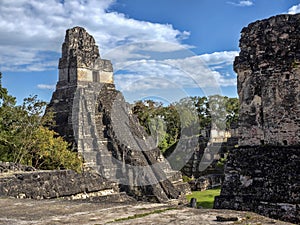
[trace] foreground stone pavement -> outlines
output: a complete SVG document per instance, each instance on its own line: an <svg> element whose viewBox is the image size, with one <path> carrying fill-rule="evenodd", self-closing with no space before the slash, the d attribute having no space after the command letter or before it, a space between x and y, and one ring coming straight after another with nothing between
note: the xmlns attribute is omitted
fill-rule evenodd
<svg viewBox="0 0 300 225"><path fill-rule="evenodd" d="M142 203L127 204L117 203L94 203L78 201L69 201L56 199L54 200L35 200L7 198L0 198L0 224L6 225L11 224L15 225L22 224L28 225L33 224L53 225L60 224L86 224L90 225L107 224L196 224L201 224L205 225L216 224L241 224L262 225L266 224L287 225L291 223L288 223L274 220L248 212L239 212L227 210L217 210L195 209L179 206L181 207L164 204ZM238 217L240 221L230 222L220 222L216 221L216 216L231 217ZM131 219L127 219L129 216L140 215L140 218ZM170 209L162 213L157 210ZM126 217L126 220L119 220ZM144 215L151 212L153 214Z"/></svg>

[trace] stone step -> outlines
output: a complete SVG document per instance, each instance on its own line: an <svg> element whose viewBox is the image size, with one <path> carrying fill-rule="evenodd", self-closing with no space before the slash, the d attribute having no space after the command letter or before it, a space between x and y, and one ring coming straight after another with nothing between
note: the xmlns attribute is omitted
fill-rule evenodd
<svg viewBox="0 0 300 225"><path fill-rule="evenodd" d="M101 146L104 141L105 143L109 141L109 139L107 138L100 137L100 138L97 136L93 137L87 136L84 138L83 139L80 135L78 139L78 144L85 145L95 146L99 145Z"/></svg>
<svg viewBox="0 0 300 225"><path fill-rule="evenodd" d="M114 180L118 180L121 176L122 178L122 168L119 167L111 163L105 163L101 165L97 164L95 164L90 168L92 168L103 176L108 179Z"/></svg>
<svg viewBox="0 0 300 225"><path fill-rule="evenodd" d="M167 177L172 183L175 182L182 181L182 176L181 172L177 171L163 171L165 172Z"/></svg>
<svg viewBox="0 0 300 225"><path fill-rule="evenodd" d="M86 151L82 153L83 155L86 159L90 159L96 162L102 163L100 165L108 164L112 164L112 162L114 159L114 158L110 152L108 151L100 153L99 151Z"/></svg>
<svg viewBox="0 0 300 225"><path fill-rule="evenodd" d="M173 185L177 188L175 189L179 190L182 195L190 194L191 193L191 189L189 184L185 182L180 182L176 183L173 183Z"/></svg>

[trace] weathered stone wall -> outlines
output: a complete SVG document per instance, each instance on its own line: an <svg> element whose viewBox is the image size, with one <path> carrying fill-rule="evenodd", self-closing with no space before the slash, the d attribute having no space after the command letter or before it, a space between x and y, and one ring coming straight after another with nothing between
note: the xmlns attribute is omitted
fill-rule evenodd
<svg viewBox="0 0 300 225"><path fill-rule="evenodd" d="M120 194L118 184L110 181L100 176L99 174L92 171L87 171L80 174L70 170L54 171L38 171L31 167L10 163L0 163L1 172L0 175L0 196L7 196L19 198L46 199L64 197L69 197L72 199L92 199L98 198L98 201L101 197L108 198L114 195L114 200L119 201L128 200L129 198L124 195Z"/></svg>
<svg viewBox="0 0 300 225"><path fill-rule="evenodd" d="M15 172L19 171L17 172L24 171L22 172L36 171L36 169L34 167L18 164L11 162L0 162L0 173L8 173Z"/></svg>
<svg viewBox="0 0 300 225"><path fill-rule="evenodd" d="M209 142L209 146L205 147L201 146L201 144L196 146L195 150L190 159L187 163L181 170L183 174L187 176L196 178L207 175L212 174L224 174L224 170L222 167L218 167L218 161L226 156L229 150L234 149L237 144L237 138L228 138L226 142Z"/></svg>
<svg viewBox="0 0 300 225"><path fill-rule="evenodd" d="M220 196L215 199L215 208L221 208L253 211L274 218L296 223L300 223L300 172L300 92L300 14L295 15L281 15L253 23L243 29L240 44L241 51L234 64L235 70L238 74L238 89L240 100L239 128L240 132L239 149L233 149L230 153L225 170L225 179Z"/></svg>
<svg viewBox="0 0 300 225"><path fill-rule="evenodd" d="M282 145L296 145L300 143L300 71L300 14L296 15L281 15L253 23L242 30L240 45L241 50L239 56L235 58L234 68L238 75L238 90L240 102L240 119L239 123L240 131L239 146L267 144Z"/></svg>
<svg viewBox="0 0 300 225"><path fill-rule="evenodd" d="M221 196L216 198L215 203L215 208L222 208L240 210L252 211L277 219L285 220L291 222L300 222L300 194L299 190L300 186L300 152L298 147L269 146L261 147L241 148L233 150L229 156L226 168L225 180L221 192Z"/></svg>
<svg viewBox="0 0 300 225"><path fill-rule="evenodd" d="M74 138L72 122L72 113L74 94L75 93L77 89L77 85L76 84L65 86L63 86L59 85L60 81L59 81L56 87L56 89L52 96L51 100L47 107L46 112L46 113L51 112L49 111L54 112L54 119L57 125L59 125L52 128L54 130L59 134L67 141L73 145L72 148L76 150L76 143Z"/></svg>

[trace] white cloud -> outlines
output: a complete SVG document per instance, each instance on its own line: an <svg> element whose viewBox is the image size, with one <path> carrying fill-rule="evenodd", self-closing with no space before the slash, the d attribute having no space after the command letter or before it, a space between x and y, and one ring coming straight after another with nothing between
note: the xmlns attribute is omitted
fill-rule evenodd
<svg viewBox="0 0 300 225"><path fill-rule="evenodd" d="M110 5L114 3L114 0L84 0L67 0L63 1L55 0L42 1L38 0L20 0L16 1L6 0L1 0L0 9L0 47L2 55L1 58L0 70L30 70L30 64L40 63L39 70L45 69L49 69L47 65L42 62L40 52L51 51L59 54L64 37L65 30L74 26L83 26L95 37L96 41L99 45L101 54L109 51L117 47L128 43L148 41L157 41L168 42L180 45L181 40L189 36L188 32L174 29L172 25L153 23L135 20L127 17L123 14L115 12L106 12ZM162 47L159 51L170 51Z"/></svg>
<svg viewBox="0 0 300 225"><path fill-rule="evenodd" d="M189 49L193 46L182 45L184 44L177 43L158 41L143 41L141 42L136 42L128 44L122 45L107 52L103 56L103 57L111 60L113 64L114 69L118 70L133 63L138 60L158 60L177 58L183 58L196 55Z"/></svg>
<svg viewBox="0 0 300 225"><path fill-rule="evenodd" d="M288 11L288 14L295 14L300 13L300 4L296 5L295 5L291 7Z"/></svg>
<svg viewBox="0 0 300 225"><path fill-rule="evenodd" d="M231 4L237 6L244 7L248 7L254 5L253 1L247 0L242 0L244 1L234 2L228 2L226 3Z"/></svg>
<svg viewBox="0 0 300 225"><path fill-rule="evenodd" d="M115 76L115 81L119 90L125 92L139 92L156 89L180 89L197 88L201 89L203 93L208 95L212 92L217 92L221 86L236 86L236 78L228 75L228 73L222 74L219 72L208 67L218 65L221 67L232 65L234 58L237 54L237 52L226 52L218 52L197 56L198 55L190 56L185 58L156 60L150 59L136 60L129 63L120 64Z"/></svg>
<svg viewBox="0 0 300 225"><path fill-rule="evenodd" d="M216 52L209 54L204 54L199 57L204 61L208 66L225 65L229 65L233 63L235 57L238 56L239 52L235 51L226 51L222 52Z"/></svg>
<svg viewBox="0 0 300 225"><path fill-rule="evenodd" d="M38 83L37 88L42 89L51 90L55 90L56 85L43 84L39 84Z"/></svg>
<svg viewBox="0 0 300 225"><path fill-rule="evenodd" d="M83 26L95 38L100 50L101 57L112 60L115 72L115 83L120 90L133 93L137 90L141 93L148 90L158 89L162 92L170 89L201 88L207 95L211 88L215 90L222 86L235 86L236 79L216 71L216 67L223 67L231 64L238 52L218 52L198 56L189 50L193 47L182 44L182 39L189 37L189 32L176 30L171 25L154 23L132 19L123 14L115 12L106 12L114 0L67 0L63 1L55 0L42 1L38 0L20 0L16 1L6 0L1 0L0 9L0 71L39 71L56 69L66 29L76 26ZM38 89L55 89L55 85L39 84ZM239 1L241 5L249 5L248 1Z"/></svg>

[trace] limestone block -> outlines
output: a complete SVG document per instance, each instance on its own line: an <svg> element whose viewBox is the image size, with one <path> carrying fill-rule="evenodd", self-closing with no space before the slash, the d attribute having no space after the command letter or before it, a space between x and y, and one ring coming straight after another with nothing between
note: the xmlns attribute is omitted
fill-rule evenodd
<svg viewBox="0 0 300 225"><path fill-rule="evenodd" d="M82 81L93 82L93 77L92 70L83 68L78 68L77 71L77 79L78 81Z"/></svg>
<svg viewBox="0 0 300 225"><path fill-rule="evenodd" d="M113 77L113 73L112 72L100 71L100 82L103 83L114 83Z"/></svg>

